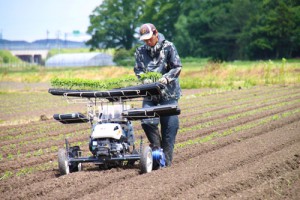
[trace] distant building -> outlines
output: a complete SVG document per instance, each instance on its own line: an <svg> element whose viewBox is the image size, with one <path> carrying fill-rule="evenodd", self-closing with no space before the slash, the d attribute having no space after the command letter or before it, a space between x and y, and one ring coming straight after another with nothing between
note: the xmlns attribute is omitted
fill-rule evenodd
<svg viewBox="0 0 300 200"><path fill-rule="evenodd" d="M32 42L22 41L17 41L5 40L0 38L0 49L9 50L28 50L53 49L68 48L66 49L79 48L88 48L88 46L83 42L70 41L66 40L56 39L47 39L37 40Z"/></svg>
<svg viewBox="0 0 300 200"><path fill-rule="evenodd" d="M71 53L67 54L59 54L52 57L46 60L45 66L48 67L75 67L94 66L113 66L116 64L113 62L113 58L111 55L103 53Z"/></svg>
<svg viewBox="0 0 300 200"><path fill-rule="evenodd" d="M41 50L12 50L10 51L12 55L19 57L22 60L26 62L31 63L42 64L42 60L45 60L48 54L48 50L44 50L40 49Z"/></svg>

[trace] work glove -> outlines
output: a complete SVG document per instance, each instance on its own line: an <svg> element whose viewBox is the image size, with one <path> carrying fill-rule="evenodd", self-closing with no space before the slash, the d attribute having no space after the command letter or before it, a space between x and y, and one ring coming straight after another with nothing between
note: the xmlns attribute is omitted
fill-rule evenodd
<svg viewBox="0 0 300 200"><path fill-rule="evenodd" d="M143 84L149 84L153 82L151 79L144 79L143 82Z"/></svg>
<svg viewBox="0 0 300 200"><path fill-rule="evenodd" d="M165 77L163 77L159 79L158 82L162 83L163 84L168 84L168 79Z"/></svg>

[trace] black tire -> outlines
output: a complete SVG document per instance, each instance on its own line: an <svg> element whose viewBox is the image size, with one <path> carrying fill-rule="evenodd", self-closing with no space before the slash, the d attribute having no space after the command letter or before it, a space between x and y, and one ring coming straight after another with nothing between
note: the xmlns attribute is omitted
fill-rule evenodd
<svg viewBox="0 0 300 200"><path fill-rule="evenodd" d="M69 170L71 173L74 172L82 171L83 167L81 163L75 162L71 162L69 166ZM78 156L78 151L81 151L79 146L72 146L74 147L70 147L69 150L69 158L77 158Z"/></svg>
<svg viewBox="0 0 300 200"><path fill-rule="evenodd" d="M66 175L70 173L69 163L67 157L66 150L64 149L59 149L58 154L58 163L59 171L61 175Z"/></svg>
<svg viewBox="0 0 300 200"><path fill-rule="evenodd" d="M141 173L150 173L152 171L153 163L152 150L149 146L145 146L142 151L141 153L140 162L140 167Z"/></svg>

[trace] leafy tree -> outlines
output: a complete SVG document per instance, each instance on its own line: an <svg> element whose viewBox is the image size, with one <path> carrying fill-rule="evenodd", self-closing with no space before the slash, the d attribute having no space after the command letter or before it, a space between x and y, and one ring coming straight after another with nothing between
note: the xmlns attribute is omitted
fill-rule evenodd
<svg viewBox="0 0 300 200"><path fill-rule="evenodd" d="M222 0L206 1L190 0L183 3L181 9L180 15L176 24L175 23L176 31L175 43L180 54L186 56L209 57L220 60L273 58L289 57L299 55L300 47L299 35L300 13L299 0L242 0Z"/></svg>
<svg viewBox="0 0 300 200"><path fill-rule="evenodd" d="M299 0L207 0L204 1L194 0L185 1L181 0L144 0L140 1L120 0L103 0L102 4L94 10L90 17L91 24L88 28L88 32L92 37L87 43L92 49L99 48L122 48L129 50L137 44L136 36L140 24L149 22L155 24L158 30L165 35L166 39L173 41L176 46L180 56L210 57L214 59L223 60L246 59L263 59L299 56L300 52L300 4Z"/></svg>
<svg viewBox="0 0 300 200"><path fill-rule="evenodd" d="M87 32L92 36L90 40L87 41L87 44L91 46L92 49L99 48L121 48L130 49L135 41L134 35L137 22L142 13L141 8L142 1L120 0L103 0L102 4L94 10L90 17L90 25Z"/></svg>
<svg viewBox="0 0 300 200"><path fill-rule="evenodd" d="M299 11L299 2L297 7L297 1L289 0L275 0L271 1L267 0L264 0L262 4L259 5L258 10L255 16L250 19L248 24L244 31L247 33L246 39L249 43L249 47L248 52L250 58L255 59L260 58L264 59L269 58L280 58L285 57L287 58L292 56L293 52L297 49L299 50L299 38L297 44L297 40L299 33L299 27L296 25L300 23L299 18L299 14L294 11Z"/></svg>
<svg viewBox="0 0 300 200"><path fill-rule="evenodd" d="M300 25L299 27L300 21L300 1L295 0L292 7L291 8L291 12L292 12L294 17L294 21L296 26L294 27L291 39L292 47L291 57L299 57L300 53L300 36L299 38L300 32Z"/></svg>
<svg viewBox="0 0 300 200"><path fill-rule="evenodd" d="M172 41L174 38L175 30L175 26L174 26L179 16L180 12L181 5L183 1L184 0L147 0L143 6L143 13L139 21L141 24L144 23L152 23L155 25L159 32L161 32L166 38L167 39Z"/></svg>
<svg viewBox="0 0 300 200"><path fill-rule="evenodd" d="M184 15L180 15L176 24L175 25L175 30L176 28L175 35L176 35L174 41L174 42L177 48L179 55L183 57L193 56L200 57L201 53L201 47L195 42L195 38L194 37L190 37L190 33L187 29L189 21L189 19L188 17Z"/></svg>
<svg viewBox="0 0 300 200"><path fill-rule="evenodd" d="M205 1L193 0L184 2L181 14L176 25L176 38L175 42L178 47L180 53L185 53L189 47L188 53L192 53L192 56L203 57L211 57L218 60L232 60L238 58L245 57L243 48L244 42L241 34L244 27L253 12L254 4L249 0L240 1L240 0Z"/></svg>

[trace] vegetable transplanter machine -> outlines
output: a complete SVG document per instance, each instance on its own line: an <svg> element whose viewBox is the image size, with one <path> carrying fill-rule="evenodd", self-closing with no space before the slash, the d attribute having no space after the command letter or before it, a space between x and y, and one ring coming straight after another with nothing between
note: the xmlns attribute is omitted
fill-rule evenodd
<svg viewBox="0 0 300 200"><path fill-rule="evenodd" d="M82 163L90 162L96 164L102 169L129 165L133 166L138 160L140 167L141 173L147 173L159 168L165 166L165 157L162 149L158 147L154 147L143 144L142 136L139 143L139 148L134 147L136 143L133 128L131 121L164 116L179 115L180 111L178 105L160 105L148 108L133 108L133 102L140 101L145 97L148 99L155 98L162 96L165 88L163 84L157 83L146 84L104 91L78 90L70 90L49 88L49 92L53 95L63 96L68 102L83 103L87 104L87 114L78 113L64 114L54 114L53 118L58 121L64 124L83 123L91 123L91 132L89 140L89 149L92 155L88 157L83 157L82 152L79 146L71 146L66 138L65 141L66 148L59 149L58 154L58 158L59 172L63 175L82 170Z"/></svg>

